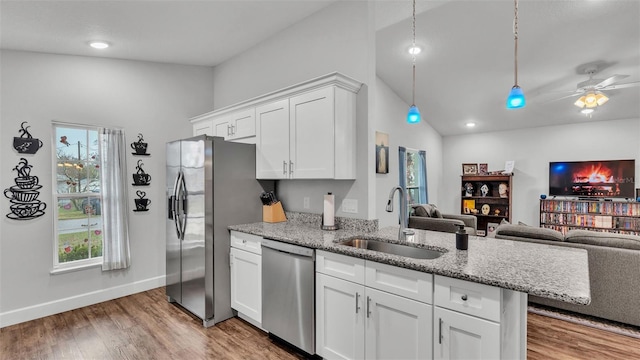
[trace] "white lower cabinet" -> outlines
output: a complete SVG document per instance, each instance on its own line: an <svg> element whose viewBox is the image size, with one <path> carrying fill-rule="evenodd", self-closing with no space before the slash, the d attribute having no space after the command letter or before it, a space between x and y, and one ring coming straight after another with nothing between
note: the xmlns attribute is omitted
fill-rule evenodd
<svg viewBox="0 0 640 360"><path fill-rule="evenodd" d="M432 306L430 305L367 287L365 293L366 298L365 345L365 359L431 359L432 317Z"/></svg>
<svg viewBox="0 0 640 360"><path fill-rule="evenodd" d="M526 318L527 294L515 291L477 283L436 275L434 282L434 359L526 359Z"/></svg>
<svg viewBox="0 0 640 360"><path fill-rule="evenodd" d="M364 342L365 337L364 326L364 316L365 312L363 300L365 295L365 286L323 274L316 273L316 353L326 359L363 359L365 351Z"/></svg>
<svg viewBox="0 0 640 360"><path fill-rule="evenodd" d="M262 318L262 263L260 242L262 238L254 235L239 233L234 231L231 235L230 264L231 284L231 308L239 312L239 316L254 323L257 326L261 326Z"/></svg>
<svg viewBox="0 0 640 360"><path fill-rule="evenodd" d="M500 324L445 309L436 306L434 312L435 324L434 355L434 359L500 359Z"/></svg>
<svg viewBox="0 0 640 360"><path fill-rule="evenodd" d="M426 277L430 289L433 283L428 280L432 275L340 255L317 251L316 272L316 353L326 359L430 359L432 355L432 305L393 294L369 286L376 286L385 279L404 279L408 288L416 289L421 288ZM376 269L377 282L366 282L363 270L369 271L371 267ZM408 286L411 281L416 286ZM384 271L393 269L392 273Z"/></svg>

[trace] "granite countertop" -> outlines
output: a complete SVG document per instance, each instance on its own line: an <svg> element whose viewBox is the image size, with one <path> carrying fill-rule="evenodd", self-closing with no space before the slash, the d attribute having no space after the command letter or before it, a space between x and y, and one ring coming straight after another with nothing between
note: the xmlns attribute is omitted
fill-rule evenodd
<svg viewBox="0 0 640 360"><path fill-rule="evenodd" d="M303 246L356 257L397 266L504 288L574 304L586 305L590 303L590 294L587 251L583 249L568 248L484 237L469 236L468 250L463 251L455 249L455 234L422 230L416 230L411 246L424 247L445 252L440 258L427 260L411 258L341 245L336 242L353 237L382 239L386 241L398 243L398 226L385 227L377 231L368 232L356 228L333 231L324 231L317 227L287 221L279 223L257 223L229 226L229 229Z"/></svg>

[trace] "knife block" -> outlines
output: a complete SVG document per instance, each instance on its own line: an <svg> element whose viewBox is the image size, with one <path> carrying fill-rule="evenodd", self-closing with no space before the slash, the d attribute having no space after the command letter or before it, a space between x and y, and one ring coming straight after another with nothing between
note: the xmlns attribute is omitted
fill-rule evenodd
<svg viewBox="0 0 640 360"><path fill-rule="evenodd" d="M279 201L271 205L263 205L263 222L274 223L279 222L283 222L287 221L282 205L280 201Z"/></svg>

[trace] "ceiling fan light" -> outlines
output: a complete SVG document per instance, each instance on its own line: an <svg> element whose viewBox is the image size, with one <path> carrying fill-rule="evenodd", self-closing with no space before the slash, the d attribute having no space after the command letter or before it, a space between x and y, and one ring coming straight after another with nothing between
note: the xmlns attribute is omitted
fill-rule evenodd
<svg viewBox="0 0 640 360"><path fill-rule="evenodd" d="M593 108L585 108L580 111L582 114L587 115L591 114L596 110Z"/></svg>
<svg viewBox="0 0 640 360"><path fill-rule="evenodd" d="M411 124L415 124L420 122L421 118L420 112L417 106L413 105L411 105L407 114L407 118L406 119L407 123Z"/></svg>
<svg viewBox="0 0 640 360"><path fill-rule="evenodd" d="M514 85L511 90L507 99L506 106L509 109L516 109L525 107L526 101L522 89L518 85Z"/></svg>
<svg viewBox="0 0 640 360"><path fill-rule="evenodd" d="M587 107L593 107L597 106L597 101L596 94L592 92L589 92L585 97L585 102Z"/></svg>
<svg viewBox="0 0 640 360"><path fill-rule="evenodd" d="M608 97L603 94L599 93L597 94L596 95L596 102L598 106L604 105L609 99Z"/></svg>
<svg viewBox="0 0 640 360"><path fill-rule="evenodd" d="M576 106L581 108L585 106L586 105L585 100L585 96L581 96L574 104Z"/></svg>

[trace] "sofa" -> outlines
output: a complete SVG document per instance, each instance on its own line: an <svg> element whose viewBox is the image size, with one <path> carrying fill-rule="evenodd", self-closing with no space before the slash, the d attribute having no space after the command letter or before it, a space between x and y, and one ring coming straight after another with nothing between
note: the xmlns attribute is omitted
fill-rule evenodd
<svg viewBox="0 0 640 360"><path fill-rule="evenodd" d="M463 225L466 231L470 235L476 235L477 219L474 215L452 214L442 214L438 208L432 204L413 204L408 221L408 228L428 230L453 233L457 231L459 225Z"/></svg>
<svg viewBox="0 0 640 360"><path fill-rule="evenodd" d="M565 236L556 230L523 225L502 224L495 230L495 238L536 243L543 245L560 246L578 248L587 250L590 282L591 300L590 305L577 305L535 296L529 296L530 302L623 323L640 326L640 236L627 235L607 232L599 232L584 230L569 230Z"/></svg>

